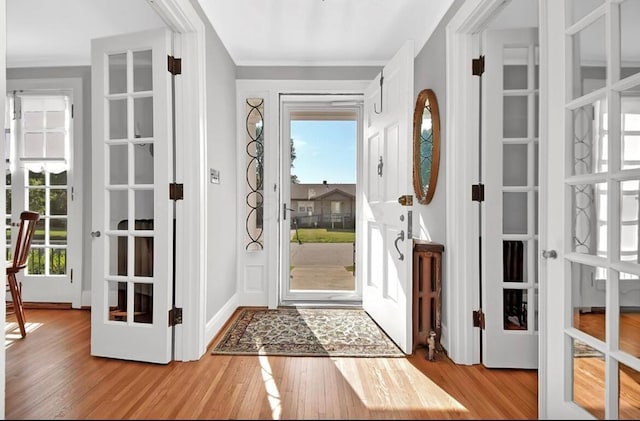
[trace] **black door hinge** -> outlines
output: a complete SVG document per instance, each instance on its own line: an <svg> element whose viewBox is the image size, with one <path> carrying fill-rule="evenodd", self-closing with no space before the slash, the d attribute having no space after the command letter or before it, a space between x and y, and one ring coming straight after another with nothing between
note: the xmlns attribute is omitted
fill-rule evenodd
<svg viewBox="0 0 640 421"><path fill-rule="evenodd" d="M179 58L175 58L172 56L168 56L168 71L173 75L177 75L181 74L181 59Z"/></svg>
<svg viewBox="0 0 640 421"><path fill-rule="evenodd" d="M182 319L183 309L181 308L173 307L173 308L169 310L169 320L168 322L170 327L175 325L182 324Z"/></svg>
<svg viewBox="0 0 640 421"><path fill-rule="evenodd" d="M170 200L183 200L183 184L179 183L170 183L169 188L169 192Z"/></svg>
<svg viewBox="0 0 640 421"><path fill-rule="evenodd" d="M474 327L478 327L484 330L485 328L485 318L484 314L482 310L475 310L477 311L473 311L473 325Z"/></svg>
<svg viewBox="0 0 640 421"><path fill-rule="evenodd" d="M480 183L478 184L472 185L472 201L484 202L484 185Z"/></svg>
<svg viewBox="0 0 640 421"><path fill-rule="evenodd" d="M480 76L484 73L485 67L485 58L482 54L478 59L472 59L472 74L475 76Z"/></svg>

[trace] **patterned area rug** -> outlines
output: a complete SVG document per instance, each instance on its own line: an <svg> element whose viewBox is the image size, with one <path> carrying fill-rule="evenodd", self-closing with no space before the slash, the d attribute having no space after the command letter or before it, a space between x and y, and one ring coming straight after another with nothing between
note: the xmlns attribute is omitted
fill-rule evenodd
<svg viewBox="0 0 640 421"><path fill-rule="evenodd" d="M310 309L282 308L273 310L265 309L243 309L213 350L211 354L306 356L375 357L405 357L404 353L393 343L363 309Z"/></svg>

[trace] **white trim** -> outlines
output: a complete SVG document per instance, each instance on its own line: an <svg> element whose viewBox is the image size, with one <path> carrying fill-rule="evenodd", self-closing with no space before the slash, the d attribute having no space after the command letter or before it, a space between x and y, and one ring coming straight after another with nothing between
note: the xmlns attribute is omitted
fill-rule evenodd
<svg viewBox="0 0 640 421"><path fill-rule="evenodd" d="M548 122L548 107L544 105L548 103L549 81L549 54L547 49L548 41L548 22L545 18L547 14L547 0L538 0L539 70L539 80L538 85L539 99L538 166L538 246L540 250L548 244L548 222L546 211L540 211L548 209L548 195L547 191L548 175L548 160L543 158L548 156L549 127ZM546 259L538 258L538 283L539 287L538 308L538 391L538 419L548 419L547 402L547 353L548 331L544 328L548 323L546 298L548 294Z"/></svg>
<svg viewBox="0 0 640 421"><path fill-rule="evenodd" d="M176 325L175 350L174 360L198 360L207 350L205 330L207 289L206 284L207 229L206 164L207 151L206 140L206 72L205 25L189 0L147 0L150 5L173 31L179 35L174 44L174 55L183 58L188 57L182 69L182 75L176 78L176 139L193 140L181 142L176 151L176 182L184 183L184 196L189 199L176 202L176 242L176 270L177 277L175 295L176 306L183 308L183 325Z"/></svg>
<svg viewBox="0 0 640 421"><path fill-rule="evenodd" d="M4 127L5 104L6 92L6 0L0 0L0 28L5 28L0 31L0 96L3 100L0 103L0 116L3 116L3 125ZM0 352L0 367L3 367L0 371L0 419L5 419L5 404L6 388L5 383L6 351L4 346ZM0 173L4 174L6 165L4 158L5 154L4 149L4 140L0 144L0 156L4 157L0 161ZM6 230L2 230L0 234L0 243L2 250L2 255L6 257ZM2 193L0 196L0 209L6 209L6 189L3 184ZM5 306L1 306L0 315L2 319L3 328L6 324L6 311Z"/></svg>
<svg viewBox="0 0 640 421"><path fill-rule="evenodd" d="M80 308L82 304L83 262L90 259L90 253L83 243L83 234L85 230L83 214L85 204L83 190L83 164L84 159L83 146L85 142L91 142L91 137L85 139L83 128L85 118L83 111L87 105L83 104L82 78L78 77L64 78L46 78L20 79L6 80L8 91L19 90L44 90L54 92L71 91L74 110L72 135L73 143L70 147L70 154L69 159L72 166L71 176L68 180L68 186L74 189L74 198L71 202L72 214L74 218L74 224L68 226L69 243L75 244L71 254L68 254L67 269L73 269L74 277L71 287L71 304L73 308ZM88 253L85 257L84 253Z"/></svg>

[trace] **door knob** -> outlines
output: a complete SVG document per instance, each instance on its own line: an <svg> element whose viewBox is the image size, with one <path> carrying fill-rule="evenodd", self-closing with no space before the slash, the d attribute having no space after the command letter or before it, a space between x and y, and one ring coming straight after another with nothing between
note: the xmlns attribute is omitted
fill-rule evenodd
<svg viewBox="0 0 640 421"><path fill-rule="evenodd" d="M94 238L99 237L101 236L101 232L99 231L92 231L90 235Z"/></svg>
<svg viewBox="0 0 640 421"><path fill-rule="evenodd" d="M542 257L546 259L556 259L557 257L557 252L554 250L543 250L542 253Z"/></svg>

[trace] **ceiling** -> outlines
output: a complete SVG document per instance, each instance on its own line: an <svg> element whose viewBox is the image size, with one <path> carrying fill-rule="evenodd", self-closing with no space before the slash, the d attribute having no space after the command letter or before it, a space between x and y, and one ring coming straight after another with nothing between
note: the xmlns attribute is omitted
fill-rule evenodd
<svg viewBox="0 0 640 421"><path fill-rule="evenodd" d="M381 65L387 62L407 39L414 39L417 54L454 0L196 0L201 6L236 64L241 66L264 65ZM90 39L153 28L165 25L145 0L7 0L7 67L73 66L90 64Z"/></svg>

